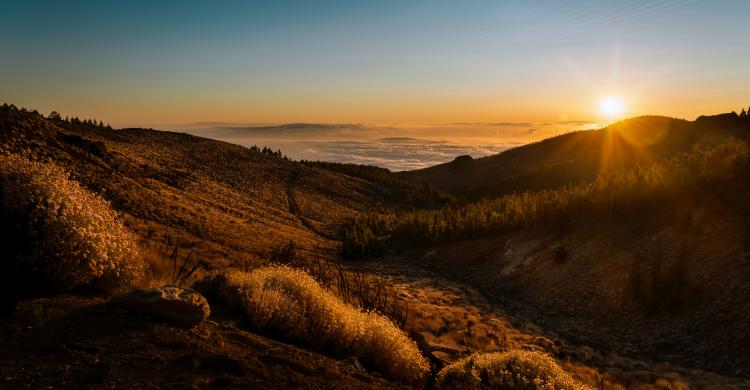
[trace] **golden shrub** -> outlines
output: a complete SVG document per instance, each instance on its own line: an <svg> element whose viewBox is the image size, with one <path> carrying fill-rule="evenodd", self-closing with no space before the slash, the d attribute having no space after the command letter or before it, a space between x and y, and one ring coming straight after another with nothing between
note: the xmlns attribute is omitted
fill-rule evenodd
<svg viewBox="0 0 750 390"><path fill-rule="evenodd" d="M544 353L521 350L472 355L445 367L438 374L436 380L437 387L441 389L530 389L569 390L589 389L588 386L578 383L549 356Z"/></svg>
<svg viewBox="0 0 750 390"><path fill-rule="evenodd" d="M429 371L429 365L413 341L387 318L374 312L364 312L343 302L321 286L309 275L303 271L283 266L257 268L251 272L231 271L226 274L218 295L233 307L243 310L254 327L338 356L355 356L367 367L374 369L392 379L413 384L419 384Z"/></svg>
<svg viewBox="0 0 750 390"><path fill-rule="evenodd" d="M82 187L79 183L68 178L68 174L60 167L52 163L36 162L17 155L0 155L0 207L5 233L4 241L15 241L6 243L11 249L15 269L27 272L40 280L32 281L54 290L68 290L85 285L105 289L137 283L145 274L145 264L142 260L135 235L124 226L106 200Z"/></svg>

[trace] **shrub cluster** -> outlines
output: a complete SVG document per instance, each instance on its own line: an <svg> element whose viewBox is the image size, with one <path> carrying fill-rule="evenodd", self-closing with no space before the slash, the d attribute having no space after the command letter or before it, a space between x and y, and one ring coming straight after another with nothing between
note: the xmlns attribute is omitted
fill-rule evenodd
<svg viewBox="0 0 750 390"><path fill-rule="evenodd" d="M377 371L394 380L419 385L429 370L429 365L418 349L416 343L386 317L373 312L364 312L343 302L316 282L313 278L303 271L283 266L273 266L256 269L250 272L232 271L226 273L218 294L229 306L244 311L253 327L337 356L355 356L367 367Z"/></svg>
<svg viewBox="0 0 750 390"><path fill-rule="evenodd" d="M576 381L566 372L548 355L538 352L519 350L514 350L507 352L503 352L480 354L474 354L445 367L438 374L436 380L436 387L440 389L530 389L569 390L588 389L590 388Z"/></svg>
<svg viewBox="0 0 750 390"><path fill-rule="evenodd" d="M124 285L136 284L144 275L145 267L134 234L127 230L107 201L84 188L77 182L69 179L67 173L60 167L50 162L36 162L13 154L0 156L0 238L5 256L2 272L7 280L3 287L8 290L27 289L26 293L37 293L51 291L64 291L84 286L108 290Z"/></svg>

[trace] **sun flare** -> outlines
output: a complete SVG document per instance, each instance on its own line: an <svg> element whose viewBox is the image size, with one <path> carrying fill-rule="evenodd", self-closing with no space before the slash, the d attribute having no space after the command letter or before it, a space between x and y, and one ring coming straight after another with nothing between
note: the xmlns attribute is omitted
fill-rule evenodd
<svg viewBox="0 0 750 390"><path fill-rule="evenodd" d="M615 119L620 118L624 114L626 109L625 104L622 98L618 96L614 95L610 95L601 98L599 102L599 109L601 114L609 119Z"/></svg>

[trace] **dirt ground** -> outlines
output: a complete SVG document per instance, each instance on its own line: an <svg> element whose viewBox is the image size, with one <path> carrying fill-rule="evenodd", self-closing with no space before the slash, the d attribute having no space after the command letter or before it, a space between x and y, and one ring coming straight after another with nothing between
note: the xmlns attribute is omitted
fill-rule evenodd
<svg viewBox="0 0 750 390"><path fill-rule="evenodd" d="M60 296L21 302L12 316L0 319L0 389L78 388L128 388L137 389L160 388L260 388L359 389L390 388L394 385L345 361L340 361L272 340L247 331L233 320L214 314L211 319L192 329L184 329L161 323L112 307L99 297Z"/></svg>
<svg viewBox="0 0 750 390"><path fill-rule="evenodd" d="M519 316L503 310L473 287L443 277L424 269L406 265L402 258L388 261L349 263L350 268L385 278L409 304L410 311L406 326L408 332L421 334L428 344L447 347L457 352L435 352L446 361L451 362L472 352L490 352L518 348L547 352L560 360L565 368L579 380L597 388L675 388L750 388L750 382L727 377L705 371L685 368L665 362L657 362L631 359L612 353L603 354L582 343L564 339Z"/></svg>

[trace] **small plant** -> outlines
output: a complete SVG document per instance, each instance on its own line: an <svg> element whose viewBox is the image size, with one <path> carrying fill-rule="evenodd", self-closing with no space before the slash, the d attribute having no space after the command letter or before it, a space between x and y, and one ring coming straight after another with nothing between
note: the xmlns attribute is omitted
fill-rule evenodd
<svg viewBox="0 0 750 390"><path fill-rule="evenodd" d="M242 310L254 328L342 357L355 356L367 367L378 371L392 379L412 384L420 384L429 370L429 365L420 352L415 342L386 317L373 312L365 312L345 303L323 287L304 271L283 266L257 268L250 272L233 271L226 273L217 295L232 307Z"/></svg>
<svg viewBox="0 0 750 390"><path fill-rule="evenodd" d="M445 367L437 374L436 387L440 389L531 389L568 390L589 389L589 387L576 381L565 371L548 355L538 352L519 350L513 350L508 352L479 354L474 354Z"/></svg>
<svg viewBox="0 0 750 390"><path fill-rule="evenodd" d="M200 269L204 269L208 267L208 263L204 260L200 260L194 257L195 253L193 250L186 255L181 257L177 255L178 251L174 251L170 258L173 264L170 284L177 286L184 286L192 276Z"/></svg>
<svg viewBox="0 0 750 390"><path fill-rule="evenodd" d="M686 252L681 250L676 257L670 261L663 256L654 254L641 255L633 261L628 279L628 289L632 297L647 313L654 314L665 312L674 312L680 309L685 301L685 297L689 289L687 278Z"/></svg>
<svg viewBox="0 0 750 390"><path fill-rule="evenodd" d="M296 248L296 244L290 240L287 244L282 247L275 249L272 254L270 259L272 263L289 264L295 261L298 257Z"/></svg>
<svg viewBox="0 0 750 390"><path fill-rule="evenodd" d="M3 274L7 280L3 287L19 295L37 294L49 291L64 291L82 287L91 287L103 290L111 290L124 285L131 285L140 282L144 275L146 266L142 259L135 235L124 226L106 200L82 187L78 182L69 179L67 173L60 167L52 163L31 161L18 155L0 155L0 232L4 254Z"/></svg>
<svg viewBox="0 0 750 390"><path fill-rule="evenodd" d="M554 249L553 256L555 262L559 264L564 262L569 258L569 254L565 247L563 245L559 245Z"/></svg>
<svg viewBox="0 0 750 390"><path fill-rule="evenodd" d="M167 245L169 255L168 260L171 265L171 272L169 276L169 284L177 286L183 286L195 273L198 269L204 269L208 267L208 263L204 260L196 258L194 250L188 250L186 245L180 240L169 240L173 243ZM182 253L187 249L187 254Z"/></svg>
<svg viewBox="0 0 750 390"><path fill-rule="evenodd" d="M145 258L150 267L150 271L148 284L159 286L168 285L182 287L189 287L195 280L200 278L201 272L207 270L210 266L209 262L199 256L194 243L175 236L168 232L156 242L143 243L148 249L145 253Z"/></svg>

